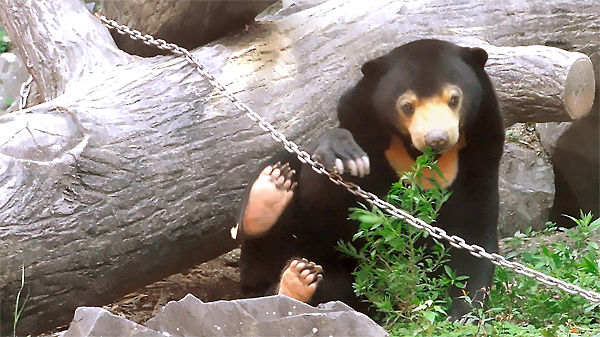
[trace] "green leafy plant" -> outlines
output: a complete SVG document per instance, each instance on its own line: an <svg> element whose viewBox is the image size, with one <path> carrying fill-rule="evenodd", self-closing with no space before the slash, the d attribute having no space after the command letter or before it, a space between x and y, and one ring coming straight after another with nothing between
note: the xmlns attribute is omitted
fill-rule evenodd
<svg viewBox="0 0 600 337"><path fill-rule="evenodd" d="M555 329L560 326L583 326L600 323L600 303L593 303L579 296L569 294L548 288L529 277L517 274L505 268L497 268L495 276L494 287L490 295L490 300L493 306L504 308L503 319L519 322L526 322L537 327L551 327ZM561 239L549 245L543 244L536 250L513 254L512 258L520 261L537 270L583 288L600 291L600 250L597 242L590 240L591 234L600 232L600 218L592 222L593 215L581 213L581 219L571 218L578 226L572 229L560 229L564 234Z"/></svg>
<svg viewBox="0 0 600 337"><path fill-rule="evenodd" d="M450 286L455 285L463 288L466 277L457 275L444 264L448 259L447 248L437 241L428 247L422 244L422 239L427 236L425 232L416 229L400 220L385 214L377 208L370 210L364 207L352 209L351 219L360 221L359 229L353 239L361 248L346 242L339 243L341 250L359 261L359 267L356 271L355 292L363 297L375 306L380 314L379 318L388 329L403 320L418 323L425 329L446 317L449 301L447 294ZM433 222L440 208L451 194L440 186L437 178L443 178L441 171L436 166L433 152L429 150L417 159L411 171L403 175L398 183L394 184L387 200L426 222ZM435 188L427 190L421 188L424 178ZM431 177L425 177L424 170L431 172ZM438 277L429 277L434 274Z"/></svg>
<svg viewBox="0 0 600 337"><path fill-rule="evenodd" d="M459 337L468 336L577 337L581 336L600 337L600 304L590 302L579 296L567 294L554 289L549 289L537 281L504 268L497 268L492 289L488 291L489 305L486 310L474 305L474 310L463 318L470 323L445 321L450 302L447 295L450 285L463 287L467 277L460 277L444 264L448 259L448 250L439 242L432 240L433 244L426 248L422 243L428 234L414 228L376 208L368 209L364 206L352 209L350 217L361 223L352 243L340 242L340 250L357 259L360 265L355 272L355 292L373 305L378 313L378 319L392 336L440 336ZM507 258L520 261L535 269L588 289L600 291L600 254L598 243L592 239L600 230L600 219L592 221L593 215L582 213L580 219L571 218L578 226L572 229L557 228L552 223L540 233L530 228L507 241L511 246L524 246L542 235L565 235L570 240L560 240L548 245L542 245L536 250L521 249L513 251ZM394 184L387 200L426 222L434 221L442 205L451 195L432 178L428 178L423 172L427 169L434 177L443 178L435 163L433 153L428 151L416 161L411 171L404 174L399 182ZM434 188L424 190L420 188L425 178Z"/></svg>

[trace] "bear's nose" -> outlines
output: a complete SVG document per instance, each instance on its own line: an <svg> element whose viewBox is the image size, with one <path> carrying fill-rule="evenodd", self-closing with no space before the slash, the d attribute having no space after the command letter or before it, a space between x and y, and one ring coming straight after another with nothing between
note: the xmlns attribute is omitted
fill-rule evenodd
<svg viewBox="0 0 600 337"><path fill-rule="evenodd" d="M447 130L433 130L428 132L425 136L425 145L430 147L435 150L440 150L445 148L448 143L449 136Z"/></svg>

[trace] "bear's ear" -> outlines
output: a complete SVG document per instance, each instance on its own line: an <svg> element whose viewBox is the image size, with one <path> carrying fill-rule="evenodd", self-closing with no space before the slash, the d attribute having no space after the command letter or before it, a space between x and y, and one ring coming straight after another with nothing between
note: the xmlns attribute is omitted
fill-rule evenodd
<svg viewBox="0 0 600 337"><path fill-rule="evenodd" d="M462 55L464 60L470 65L475 68L483 69L488 59L488 54L484 49L477 47L465 47L462 51Z"/></svg>
<svg viewBox="0 0 600 337"><path fill-rule="evenodd" d="M379 76L387 72L388 68L387 63L383 57L378 57L378 58L370 60L363 64L361 68L362 74L366 77L372 77Z"/></svg>

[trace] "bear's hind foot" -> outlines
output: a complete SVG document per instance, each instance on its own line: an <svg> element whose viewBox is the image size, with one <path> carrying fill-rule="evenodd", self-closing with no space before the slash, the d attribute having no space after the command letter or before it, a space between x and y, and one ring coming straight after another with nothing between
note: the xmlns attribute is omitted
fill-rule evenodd
<svg viewBox="0 0 600 337"><path fill-rule="evenodd" d="M267 232L274 225L293 196L293 191L298 183L292 181L296 172L287 164L283 165L279 162L274 165L267 166L259 175L253 184L250 191L247 203L246 203L239 226L246 237L257 237Z"/></svg>
<svg viewBox="0 0 600 337"><path fill-rule="evenodd" d="M305 259L293 259L283 273L279 284L278 294L287 296L306 303L310 301L323 277L323 268L316 264Z"/></svg>

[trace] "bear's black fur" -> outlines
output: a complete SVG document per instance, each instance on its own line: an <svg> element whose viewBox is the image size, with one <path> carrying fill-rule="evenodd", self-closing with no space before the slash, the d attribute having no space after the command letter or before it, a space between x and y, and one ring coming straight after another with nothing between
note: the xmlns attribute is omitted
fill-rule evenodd
<svg viewBox="0 0 600 337"><path fill-rule="evenodd" d="M498 184L498 169L504 141L504 130L496 96L490 80L484 70L488 55L483 49L460 47L452 43L436 40L419 40L400 46L384 56L365 63L362 68L363 78L343 95L338 106L339 127L323 134L315 143L312 154L329 169L334 169L336 157L341 159L345 166L344 177L383 198L399 177L390 159L412 162L422 151L423 141L444 152L457 154L458 171L453 173L451 164L447 178L452 195L442 208L435 225L463 238L470 244L477 244L489 252L497 252ZM292 257L303 257L324 267L324 277L309 304L316 304L332 300L340 300L365 313L368 306L355 297L352 285L356 262L336 250L336 244L341 239L350 241L358 225L348 220L349 208L357 205L357 198L300 162L294 155L283 150L263 164L288 163L296 172L297 187L293 197L273 227L260 238L242 238L241 273L243 293L253 296L275 294L281 272ZM467 289L472 298L480 289L491 285L494 267L488 260L474 257L464 250L452 249L450 267L469 277ZM366 154L370 159L370 173L361 178L347 174L349 161L361 158ZM471 309L460 297L459 289L453 289L450 294L454 299L451 312L452 318L458 318ZM423 119L425 127L417 125L418 114L425 114ZM445 119L457 124L444 130ZM391 151L395 139L402 148ZM438 115L443 119L437 124L430 121Z"/></svg>

